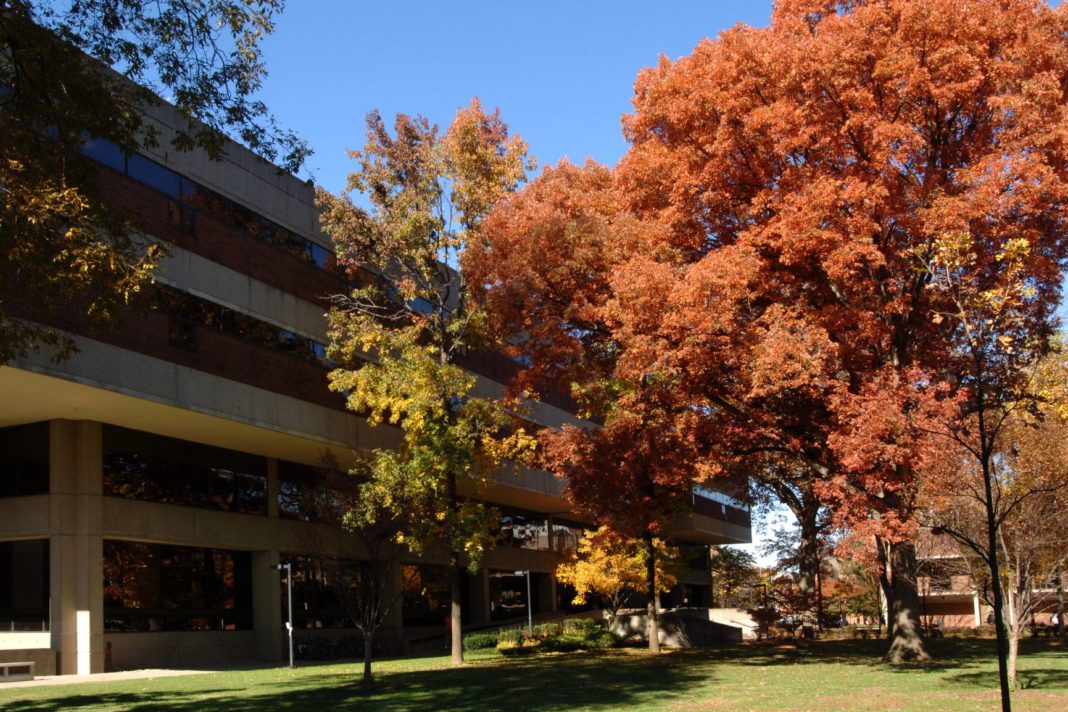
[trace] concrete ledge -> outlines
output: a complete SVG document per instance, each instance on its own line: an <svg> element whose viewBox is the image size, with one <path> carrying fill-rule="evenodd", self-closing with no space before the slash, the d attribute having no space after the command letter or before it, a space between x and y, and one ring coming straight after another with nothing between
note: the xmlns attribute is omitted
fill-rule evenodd
<svg viewBox="0 0 1068 712"><path fill-rule="evenodd" d="M660 645L679 648L706 647L721 644L740 643L743 637L742 628L709 621L707 609L679 609L660 612L658 617ZM626 637L638 636L645 641L647 625L646 614L621 614L609 619L609 628L614 634Z"/></svg>
<svg viewBox="0 0 1068 712"><path fill-rule="evenodd" d="M45 675L55 675L57 668L57 652L49 648L25 648L23 649L0 649L0 664L22 662L29 662L34 664L34 674L38 676Z"/></svg>
<svg viewBox="0 0 1068 712"><path fill-rule="evenodd" d="M214 669L274 661L271 652L264 650L257 644L255 631L192 631L188 632L120 632L103 634L108 671L114 671L144 668L182 668L199 667ZM195 661L195 666L190 666L190 661Z"/></svg>

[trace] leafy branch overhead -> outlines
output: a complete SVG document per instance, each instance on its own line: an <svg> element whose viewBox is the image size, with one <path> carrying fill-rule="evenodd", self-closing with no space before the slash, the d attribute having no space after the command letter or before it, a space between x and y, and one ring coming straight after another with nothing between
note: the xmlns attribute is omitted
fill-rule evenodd
<svg viewBox="0 0 1068 712"><path fill-rule="evenodd" d="M148 282L163 253L160 247L132 233L129 225L109 211L98 186L98 167L82 153L87 139L109 141L128 154L157 145L162 136L148 114L162 96L173 102L189 124L177 127L170 146L178 150L204 149L212 158L222 158L228 132L266 159L281 161L286 170L296 171L310 150L292 133L278 128L265 106L253 98L265 73L258 46L281 7L281 0L166 0L148 3L125 0L73 0L66 2L3 0L0 4L0 202L0 250L6 261L0 273L0 363L46 343L59 359L72 353L73 339L38 324L54 307L71 305L87 314L109 320Z"/></svg>

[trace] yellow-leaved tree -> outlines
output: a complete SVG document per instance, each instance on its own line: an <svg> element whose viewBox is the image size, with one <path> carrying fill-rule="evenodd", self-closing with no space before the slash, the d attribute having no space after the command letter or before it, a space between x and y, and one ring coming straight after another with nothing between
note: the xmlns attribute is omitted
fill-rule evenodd
<svg viewBox="0 0 1068 712"><path fill-rule="evenodd" d="M646 573L646 555L643 543L638 539L628 539L605 525L594 531L585 533L579 540L578 547L556 566L555 575L558 582L572 586L576 592L573 603L584 606L592 596L599 599L614 617L634 593L645 589ZM671 567L677 558L676 551L661 539L653 539L656 556L655 586L658 592L668 592L678 583Z"/></svg>
<svg viewBox="0 0 1068 712"><path fill-rule="evenodd" d="M476 378L454 362L480 345L482 317L468 297L468 282L456 267L471 240L478 239L481 218L496 199L520 186L530 166L524 142L510 135L498 112L487 113L477 100L459 112L443 136L425 118L397 115L391 134L378 112L369 113L366 147L349 154L359 165L349 178L348 191L340 196L319 191L323 227L335 242L339 262L362 287L338 298L330 313L329 354L338 367L329 374L331 389L346 394L349 409L367 416L369 424L399 427L401 440L397 447L375 450L368 470L361 472L360 499L366 503L353 516L369 525L385 513L403 524L398 536L414 552L444 546L450 567L452 660L462 664L461 569L476 570L484 552L495 543L498 513L477 499L480 487L504 461L523 462L533 451L535 440L501 403L473 395ZM365 195L371 209L357 206L348 194L354 190Z"/></svg>

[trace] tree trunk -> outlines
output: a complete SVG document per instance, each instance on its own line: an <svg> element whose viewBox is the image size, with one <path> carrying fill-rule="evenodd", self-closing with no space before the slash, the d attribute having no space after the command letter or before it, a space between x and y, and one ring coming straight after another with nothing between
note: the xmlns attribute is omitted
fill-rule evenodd
<svg viewBox="0 0 1068 712"><path fill-rule="evenodd" d="M799 574L798 587L804 601L805 609L801 614L802 632L805 637L810 637L819 623L818 604L818 572L820 564L819 550L818 503L814 498L807 497L804 511L796 513L800 528L800 536L798 556L798 564Z"/></svg>
<svg viewBox="0 0 1068 712"><path fill-rule="evenodd" d="M824 611L824 601L822 587L822 576L817 568L816 587L817 621L817 629L821 635L823 631Z"/></svg>
<svg viewBox="0 0 1068 712"><path fill-rule="evenodd" d="M1008 638L1007 673L1008 683L1011 689L1015 689L1016 685L1017 661L1018 656L1019 640L1018 634L1012 634Z"/></svg>
<svg viewBox="0 0 1068 712"><path fill-rule="evenodd" d="M363 674L362 685L369 686L374 683L372 672L373 640L373 633L366 629L363 636L364 640L364 651Z"/></svg>
<svg viewBox="0 0 1068 712"><path fill-rule="evenodd" d="M656 654L660 653L658 616L656 601L656 553L652 533L647 530L642 536L646 553L646 586L647 608L647 626L648 648L650 653Z"/></svg>
<svg viewBox="0 0 1068 712"><path fill-rule="evenodd" d="M1063 641L1066 632L1065 611L1064 599L1063 576L1063 571L1058 571L1057 574L1058 619L1058 635Z"/></svg>
<svg viewBox="0 0 1068 712"><path fill-rule="evenodd" d="M891 640L893 635L890 611L893 605L893 589L891 585L890 562L889 547L878 535L875 539L881 565L878 579L879 589L881 595L879 603L879 628L885 623L887 640Z"/></svg>
<svg viewBox="0 0 1068 712"><path fill-rule="evenodd" d="M997 553L998 545L997 538L998 530L995 518L990 466L989 458L982 460L984 480L987 535L987 562L990 571L998 655L999 679L1001 698L1001 707L1003 712L1010 712L1011 706L1008 660L1008 644L1004 616L1004 600ZM980 430L983 431L983 414L981 409L979 413Z"/></svg>
<svg viewBox="0 0 1068 712"><path fill-rule="evenodd" d="M449 567L450 599L450 635L451 661L453 665L462 665L464 661L462 638L462 577L460 553L455 550L450 540ZM450 501L450 518L455 522L457 507L456 474L450 473L448 479L448 486Z"/></svg>
<svg viewBox="0 0 1068 712"><path fill-rule="evenodd" d="M888 602L888 631L890 646L883 660L890 663L915 662L929 661L930 657L923 644L919 614L919 600L916 577L916 558L914 545L910 541L886 545L889 568L889 588L891 596Z"/></svg>

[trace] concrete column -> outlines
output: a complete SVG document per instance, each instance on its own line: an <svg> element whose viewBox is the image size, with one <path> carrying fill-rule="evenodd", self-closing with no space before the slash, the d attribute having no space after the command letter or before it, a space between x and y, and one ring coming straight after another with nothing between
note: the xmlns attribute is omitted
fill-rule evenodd
<svg viewBox="0 0 1068 712"><path fill-rule="evenodd" d="M59 654L58 673L63 674L86 674L104 672L103 615L102 487L102 430L99 422L56 420L50 427L50 561L51 615L51 645Z"/></svg>
<svg viewBox="0 0 1068 712"><path fill-rule="evenodd" d="M482 567L476 573L468 575L468 595L470 619L467 623L476 625L488 623L490 619L489 579L487 569Z"/></svg>
<svg viewBox="0 0 1068 712"><path fill-rule="evenodd" d="M973 601L974 621L976 627L982 625L981 611L980 600L978 593L974 593L973 596Z"/></svg>
<svg viewBox="0 0 1068 712"><path fill-rule="evenodd" d="M278 495L279 491L278 478L278 461L274 458L268 458L266 471L267 477L266 497L267 499L267 513L270 518L278 518Z"/></svg>
<svg viewBox="0 0 1068 712"><path fill-rule="evenodd" d="M399 562L393 567L390 585L387 591L387 597L393 602L377 634L377 638L383 642L390 650L399 654L406 653L403 632L402 564Z"/></svg>
<svg viewBox="0 0 1068 712"><path fill-rule="evenodd" d="M280 559L278 550L252 551L251 562L252 570L253 626L258 657L265 662L277 662L285 658L283 628L285 622L281 610L282 606L281 583L284 573L275 568Z"/></svg>
<svg viewBox="0 0 1068 712"><path fill-rule="evenodd" d="M532 573L532 592L533 602L538 604L534 609L534 613L547 613L555 610L555 589L553 577L550 573L539 573Z"/></svg>

